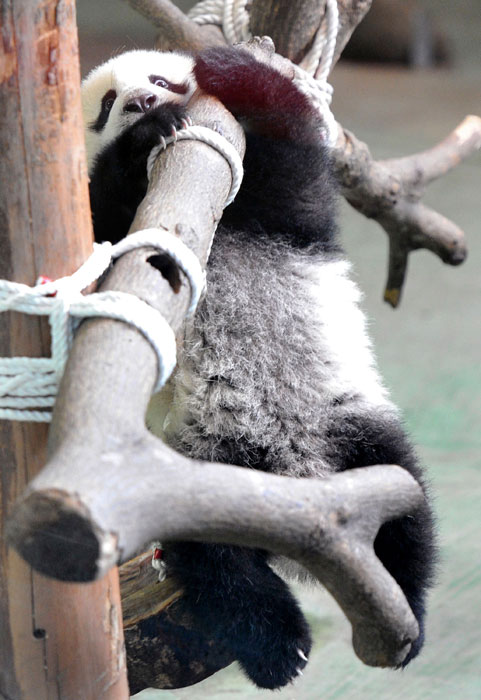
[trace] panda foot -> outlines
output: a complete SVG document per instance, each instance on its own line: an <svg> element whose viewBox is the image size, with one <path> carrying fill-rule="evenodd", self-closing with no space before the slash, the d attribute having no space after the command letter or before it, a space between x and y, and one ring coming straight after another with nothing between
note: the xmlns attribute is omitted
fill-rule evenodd
<svg viewBox="0 0 481 700"><path fill-rule="evenodd" d="M259 687L274 690L282 687L295 680L302 672L307 663L312 644L309 630L306 620L297 606L293 609L285 610L282 619L273 620L269 628L269 634L260 634L241 650L237 650L237 657L241 666L252 682Z"/></svg>

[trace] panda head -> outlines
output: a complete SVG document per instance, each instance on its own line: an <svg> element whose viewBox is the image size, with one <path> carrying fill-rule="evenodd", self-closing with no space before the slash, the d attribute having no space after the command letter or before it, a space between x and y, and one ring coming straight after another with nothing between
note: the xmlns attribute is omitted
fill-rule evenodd
<svg viewBox="0 0 481 700"><path fill-rule="evenodd" d="M90 171L94 163L95 157L125 129L141 117L150 109L166 102L186 104L192 95L196 87L195 79L192 73L194 62L190 55L174 52L143 51L137 50L119 55L94 69L82 82L82 103L86 136L87 157Z"/></svg>

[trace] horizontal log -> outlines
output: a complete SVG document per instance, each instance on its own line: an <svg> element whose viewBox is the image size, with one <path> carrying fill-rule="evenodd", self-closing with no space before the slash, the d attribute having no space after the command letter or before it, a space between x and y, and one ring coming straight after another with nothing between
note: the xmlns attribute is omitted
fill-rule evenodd
<svg viewBox="0 0 481 700"><path fill-rule="evenodd" d="M194 685L234 661L233 656L216 640L208 639L203 631L195 627L194 622L174 604L183 596L183 591L172 577L159 583L158 572L151 566L152 552L145 552L120 566L120 581L124 619L124 632L130 690L132 694L147 688L176 688Z"/></svg>

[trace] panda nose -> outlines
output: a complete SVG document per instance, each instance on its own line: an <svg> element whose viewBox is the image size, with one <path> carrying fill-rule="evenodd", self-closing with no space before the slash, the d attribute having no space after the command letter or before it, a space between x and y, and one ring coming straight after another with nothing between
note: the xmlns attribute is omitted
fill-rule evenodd
<svg viewBox="0 0 481 700"><path fill-rule="evenodd" d="M152 109L160 104L160 99L157 95L149 93L145 93L132 98L127 101L124 106L124 112L145 113Z"/></svg>

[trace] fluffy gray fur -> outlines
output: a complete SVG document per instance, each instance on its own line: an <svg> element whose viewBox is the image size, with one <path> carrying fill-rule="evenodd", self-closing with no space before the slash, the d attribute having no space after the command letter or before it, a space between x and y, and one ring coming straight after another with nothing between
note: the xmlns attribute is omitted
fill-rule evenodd
<svg viewBox="0 0 481 700"><path fill-rule="evenodd" d="M394 417L398 413L387 397L376 369L365 327L365 319L358 305L360 293L348 275L349 265L342 258L300 251L280 242L274 246L268 237L244 237L238 232L223 232L221 240L215 242L209 263L207 293L193 322L187 327L180 367L174 379L174 403L165 423L165 436L172 446L195 457L217 461L226 460L226 436L236 445L237 458L242 445L255 445L264 451L265 470L293 476L322 476L333 469L324 457L328 452L328 433L333 424L353 412L379 410ZM249 459L248 447L243 453Z"/></svg>

